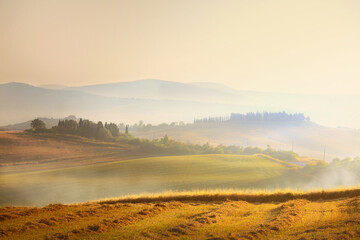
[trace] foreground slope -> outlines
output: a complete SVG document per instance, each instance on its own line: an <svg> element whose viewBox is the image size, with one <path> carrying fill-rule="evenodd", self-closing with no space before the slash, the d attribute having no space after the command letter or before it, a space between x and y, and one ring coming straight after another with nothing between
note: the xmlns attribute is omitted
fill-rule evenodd
<svg viewBox="0 0 360 240"><path fill-rule="evenodd" d="M102 198L119 196L129 194L137 194L145 192L160 192L168 190L178 190L176 191L199 189L230 188L266 188L277 187L278 181L282 181L284 173L291 170L297 170L296 166L262 155L236 155L213 154L209 155L197 155L175 156L155 157L124 160L107 163L101 163L76 167L8 174L0 174L0 204L42 205L54 202L67 203L87 201Z"/></svg>
<svg viewBox="0 0 360 240"><path fill-rule="evenodd" d="M326 200L327 193L295 195L289 194L294 199L270 203L261 202L261 196L252 203L241 200L214 201L211 197L206 199L199 196L187 201L163 201L132 203L131 198L127 201L108 201L71 205L52 204L42 208L18 207L2 207L0 218L0 238L5 239L214 239L346 239L360 239L360 199L359 190L342 192L331 192L332 196L337 195L336 199ZM318 197L311 200L314 195ZM319 196L324 199L319 201Z"/></svg>

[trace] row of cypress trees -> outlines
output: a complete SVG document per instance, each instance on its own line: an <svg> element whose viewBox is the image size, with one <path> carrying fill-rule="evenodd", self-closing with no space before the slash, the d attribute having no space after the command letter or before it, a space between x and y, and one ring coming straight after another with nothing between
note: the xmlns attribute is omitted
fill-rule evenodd
<svg viewBox="0 0 360 240"><path fill-rule="evenodd" d="M86 119L81 119L77 122L76 120L69 119L61 120L60 119L57 126L53 127L53 130L58 132L74 134L82 136L91 138L104 139L112 137L116 137L120 136L120 132L118 126L114 123L108 123L106 121L104 125L101 121L96 123Z"/></svg>

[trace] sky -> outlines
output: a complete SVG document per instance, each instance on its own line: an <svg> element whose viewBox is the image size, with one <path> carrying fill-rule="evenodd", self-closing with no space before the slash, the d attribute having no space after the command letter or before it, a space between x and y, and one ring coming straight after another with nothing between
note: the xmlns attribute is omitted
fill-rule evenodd
<svg viewBox="0 0 360 240"><path fill-rule="evenodd" d="M148 78L182 82L219 82L240 90L301 93L342 94L357 94L360 87L360 1L343 0L259 1L249 0L136 0L122 1L100 0L0 0L0 84L15 81L36 85L47 84L59 84L74 86L114 82L130 81Z"/></svg>

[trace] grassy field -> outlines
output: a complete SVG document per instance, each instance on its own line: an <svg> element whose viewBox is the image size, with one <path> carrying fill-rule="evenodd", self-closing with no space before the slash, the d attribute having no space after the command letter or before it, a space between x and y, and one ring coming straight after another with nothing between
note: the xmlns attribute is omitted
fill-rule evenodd
<svg viewBox="0 0 360 240"><path fill-rule="evenodd" d="M169 195L153 197L139 203L132 198L127 199L111 200L71 205L52 204L42 208L24 207L0 207L0 239L165 239L210 239L214 240L233 239L360 239L360 193L359 189L344 191L301 193L282 193L286 196L293 196L292 200L285 199L281 201L269 202L263 201L262 195L250 194L241 194L242 198L248 196L253 198L251 202L240 200L229 200L235 193L217 193L218 199L214 198L213 194L206 193L194 194L192 198L179 200L181 195ZM267 194L269 199L278 199L279 193Z"/></svg>
<svg viewBox="0 0 360 240"><path fill-rule="evenodd" d="M137 194L145 192L160 192L168 190L182 191L186 190L226 188L254 188L277 187L276 182L280 181L285 172L296 169L298 167L264 155L214 155L199 155L156 157L124 160L108 163L101 163L83 166L22 173L0 174L0 204L42 205L55 202L64 203L82 202L101 198L114 197L130 194Z"/></svg>

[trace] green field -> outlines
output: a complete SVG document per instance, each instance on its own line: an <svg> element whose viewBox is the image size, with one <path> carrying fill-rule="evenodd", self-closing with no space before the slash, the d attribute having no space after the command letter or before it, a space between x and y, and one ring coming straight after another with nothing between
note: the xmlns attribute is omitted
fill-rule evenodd
<svg viewBox="0 0 360 240"><path fill-rule="evenodd" d="M169 190L178 191L201 189L230 188L248 189L253 188L266 188L277 187L276 182L288 171L295 169L296 167L281 161L261 155L217 155L194 155L145 158L119 161L110 163L102 163L92 165L33 172L0 175L0 205L42 205L50 203L68 203L89 201L95 199L117 197L129 194L137 194L147 192L160 192Z"/></svg>

